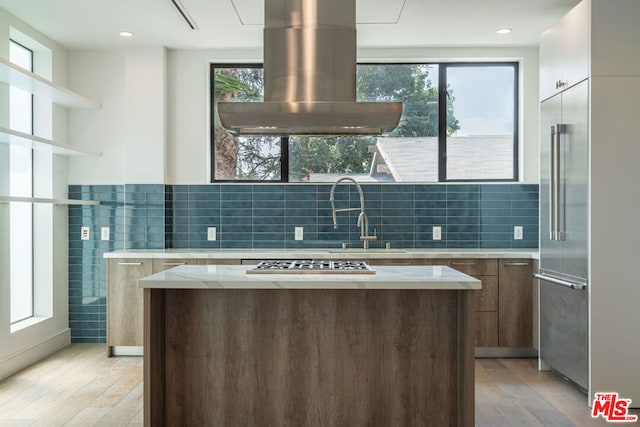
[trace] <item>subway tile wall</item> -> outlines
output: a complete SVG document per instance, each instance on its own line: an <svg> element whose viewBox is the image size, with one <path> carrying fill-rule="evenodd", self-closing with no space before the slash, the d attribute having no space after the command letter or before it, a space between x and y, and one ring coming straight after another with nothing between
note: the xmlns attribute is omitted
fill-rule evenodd
<svg viewBox="0 0 640 427"><path fill-rule="evenodd" d="M70 205L68 209L69 221L69 321L72 342L106 342L106 263L103 257L104 252L122 249L163 249L165 245L164 185L69 185L69 199L100 201L100 205ZM81 227L89 227L89 240L81 240ZM109 228L109 240L101 240L101 230L104 226Z"/></svg>
<svg viewBox="0 0 640 427"><path fill-rule="evenodd" d="M73 342L106 342L106 264L103 258L104 252L119 249L208 248L339 248L343 242L353 247L360 246L360 231L356 225L360 204L359 194L353 185L344 184L337 186L334 196L336 209L354 208L354 211L338 212L336 216L337 228L334 228L330 198L331 184L223 184L219 185L129 185L69 186L69 198L101 201L99 206L69 206L69 320ZM383 247L387 243L396 248L538 248L538 185L525 184L362 184L369 234L376 234L379 240L371 242L371 247ZM513 228L516 224L524 227L523 240L513 240ZM207 241L207 227L217 227L217 241ZM101 227L110 227L110 241L99 240ZM90 228L89 240L80 240L80 229L83 225ZM295 227L304 227L304 240L296 241L294 237ZM441 226L442 240L433 240L432 226Z"/></svg>

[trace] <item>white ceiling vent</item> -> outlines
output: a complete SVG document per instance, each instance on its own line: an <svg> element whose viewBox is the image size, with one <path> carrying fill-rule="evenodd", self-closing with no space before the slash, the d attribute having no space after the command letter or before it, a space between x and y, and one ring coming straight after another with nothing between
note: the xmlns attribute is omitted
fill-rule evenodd
<svg viewBox="0 0 640 427"><path fill-rule="evenodd" d="M182 18L187 24L190 28L192 30L196 30L199 28L198 27L194 20L189 13L182 3L178 0L171 0L171 2L177 10Z"/></svg>

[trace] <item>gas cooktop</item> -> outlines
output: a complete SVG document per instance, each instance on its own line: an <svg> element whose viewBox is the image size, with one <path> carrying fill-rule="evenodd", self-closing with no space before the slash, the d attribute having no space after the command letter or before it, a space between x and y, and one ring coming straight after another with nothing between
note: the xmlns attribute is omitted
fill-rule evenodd
<svg viewBox="0 0 640 427"><path fill-rule="evenodd" d="M323 260L318 261L310 260L275 260L271 261L262 261L254 267L246 271L246 273L265 273L280 274L284 273L303 274L375 274L375 270L362 261L345 261L341 260L337 261Z"/></svg>

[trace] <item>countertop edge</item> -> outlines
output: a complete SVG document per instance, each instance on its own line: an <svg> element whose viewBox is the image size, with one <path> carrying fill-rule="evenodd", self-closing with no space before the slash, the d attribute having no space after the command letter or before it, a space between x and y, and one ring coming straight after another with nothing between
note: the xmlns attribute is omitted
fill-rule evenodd
<svg viewBox="0 0 640 427"><path fill-rule="evenodd" d="M376 267L376 274L269 274L265 275L255 274L246 274L247 266L210 266L186 265L159 272L138 280L138 287L148 289L263 289L267 290L288 289L314 289L318 290L333 289L390 290L477 290L482 288L481 281L449 267L445 266L390 266Z"/></svg>
<svg viewBox="0 0 640 427"><path fill-rule="evenodd" d="M518 258L539 259L539 249L409 249L400 251L396 250L385 251L379 250L369 252L355 251L336 251L336 249L203 249L175 249L157 250L133 249L106 252L102 255L106 259L242 259L248 260L283 259L396 259L481 258Z"/></svg>

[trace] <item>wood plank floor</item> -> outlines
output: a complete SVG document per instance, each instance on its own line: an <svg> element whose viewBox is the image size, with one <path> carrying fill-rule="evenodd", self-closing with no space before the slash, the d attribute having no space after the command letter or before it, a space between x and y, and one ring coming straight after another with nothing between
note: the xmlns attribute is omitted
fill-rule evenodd
<svg viewBox="0 0 640 427"><path fill-rule="evenodd" d="M0 426L142 426L142 401L142 358L136 357L106 358L105 344L72 344L59 352L0 382ZM476 425L482 427L521 426L586 426L611 425L600 419L591 419L586 397L570 385L551 374L537 371L535 359L476 359Z"/></svg>

